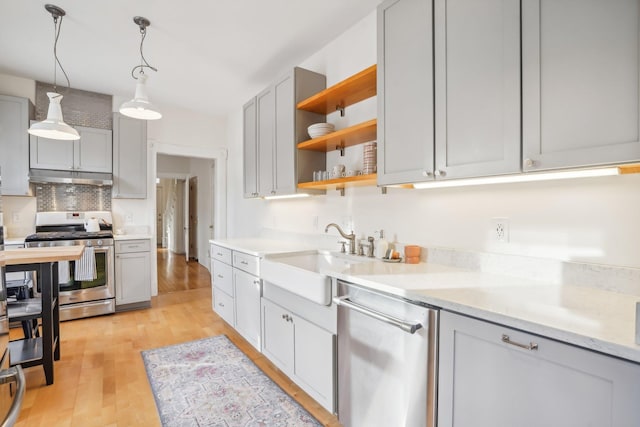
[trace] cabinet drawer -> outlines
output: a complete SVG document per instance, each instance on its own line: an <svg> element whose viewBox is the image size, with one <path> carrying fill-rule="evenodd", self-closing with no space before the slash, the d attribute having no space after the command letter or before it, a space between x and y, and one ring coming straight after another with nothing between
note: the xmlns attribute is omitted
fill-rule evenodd
<svg viewBox="0 0 640 427"><path fill-rule="evenodd" d="M212 244L211 247L211 258L218 260L230 265L232 264L232 252L230 249L220 246Z"/></svg>
<svg viewBox="0 0 640 427"><path fill-rule="evenodd" d="M224 292L218 289L214 289L213 293L214 297L214 309L217 314L230 325L235 327L234 314L234 307L233 298Z"/></svg>
<svg viewBox="0 0 640 427"><path fill-rule="evenodd" d="M150 252L150 240L144 239L140 240L116 241L115 244L115 252L118 253L144 252Z"/></svg>
<svg viewBox="0 0 640 427"><path fill-rule="evenodd" d="M246 254L241 252L233 251L233 266L251 274L257 276L259 275L259 258L255 256Z"/></svg>
<svg viewBox="0 0 640 427"><path fill-rule="evenodd" d="M215 259L214 259L212 263L213 270L212 273L212 281L214 288L220 289L232 296L234 295L233 288L233 268L229 265Z"/></svg>

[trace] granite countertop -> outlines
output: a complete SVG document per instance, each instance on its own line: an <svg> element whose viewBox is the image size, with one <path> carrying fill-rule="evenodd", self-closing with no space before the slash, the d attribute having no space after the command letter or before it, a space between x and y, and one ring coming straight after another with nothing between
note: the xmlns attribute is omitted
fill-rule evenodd
<svg viewBox="0 0 640 427"><path fill-rule="evenodd" d="M303 243L292 241L286 241L258 238L239 238L235 239L213 239L208 242L229 249L260 257L269 254L283 253L315 249L316 248Z"/></svg>
<svg viewBox="0 0 640 427"><path fill-rule="evenodd" d="M494 322L640 363L640 345L635 343L635 309L640 297L585 286L553 284L510 276L479 272L430 263L412 264L393 264L378 261L352 264L340 271L325 271L330 276L372 289L426 303L444 309Z"/></svg>

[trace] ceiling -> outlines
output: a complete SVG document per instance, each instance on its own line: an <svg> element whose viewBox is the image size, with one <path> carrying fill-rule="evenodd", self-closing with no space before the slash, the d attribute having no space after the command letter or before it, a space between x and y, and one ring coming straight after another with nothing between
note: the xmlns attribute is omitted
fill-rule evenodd
<svg viewBox="0 0 640 427"><path fill-rule="evenodd" d="M58 56L70 79L72 88L133 98L135 82L131 76L131 69L140 62L139 50L140 32L132 17L144 16L151 21L144 44L144 54L149 63L158 69L157 73L147 70L149 99L160 106L174 106L212 115L224 115L245 102L290 67L297 65L374 10L379 0L171 0L52 0L54 4L66 10L58 45ZM25 0L0 0L3 12L3 21L0 25L0 73L53 83L53 39L54 29L53 18L44 8L45 1ZM58 70L57 84L66 85L64 78Z"/></svg>

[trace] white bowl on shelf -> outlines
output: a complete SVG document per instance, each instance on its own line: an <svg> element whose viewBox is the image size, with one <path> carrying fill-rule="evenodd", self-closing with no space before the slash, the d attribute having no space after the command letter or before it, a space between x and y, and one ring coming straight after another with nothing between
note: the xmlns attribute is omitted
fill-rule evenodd
<svg viewBox="0 0 640 427"><path fill-rule="evenodd" d="M310 137L315 138L326 135L333 132L335 129L334 125L329 123L318 123L309 126L307 130Z"/></svg>

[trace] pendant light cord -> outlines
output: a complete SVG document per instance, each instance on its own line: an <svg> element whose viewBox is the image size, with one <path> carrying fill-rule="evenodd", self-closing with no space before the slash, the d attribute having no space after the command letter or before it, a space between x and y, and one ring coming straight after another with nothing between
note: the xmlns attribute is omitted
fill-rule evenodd
<svg viewBox="0 0 640 427"><path fill-rule="evenodd" d="M154 67L149 64L144 56L143 51L143 45L146 35L146 30L145 26L140 28L141 37L140 48L141 64L134 67L131 72L133 78L137 80L138 78L135 74L136 70L139 69L139 74L144 74L144 68L148 68L152 70L158 72L157 68Z"/></svg>
<svg viewBox="0 0 640 427"><path fill-rule="evenodd" d="M53 49L55 62L54 63L54 91L57 91L57 81L56 76L57 66L59 66L67 82L67 87L65 93L67 92L70 87L70 82L67 74L58 58L57 53L57 44L60 33L63 17L64 16L59 17L60 21L58 25L58 17L54 15L54 47Z"/></svg>

